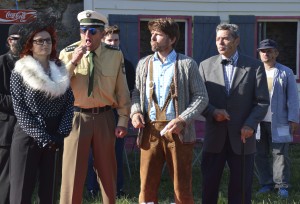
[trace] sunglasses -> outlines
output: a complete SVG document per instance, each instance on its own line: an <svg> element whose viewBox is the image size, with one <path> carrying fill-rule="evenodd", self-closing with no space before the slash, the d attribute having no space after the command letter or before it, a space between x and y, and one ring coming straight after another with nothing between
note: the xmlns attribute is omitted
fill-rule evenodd
<svg viewBox="0 0 300 204"><path fill-rule="evenodd" d="M51 38L47 38L45 39L39 39L33 40L33 44L34 43L38 45L44 45L45 41L47 45L48 44L52 44L52 39Z"/></svg>
<svg viewBox="0 0 300 204"><path fill-rule="evenodd" d="M84 27L80 27L80 32L83 34L85 34L88 30L91 35L95 35L97 33L98 29L96 28L91 27L91 28Z"/></svg>

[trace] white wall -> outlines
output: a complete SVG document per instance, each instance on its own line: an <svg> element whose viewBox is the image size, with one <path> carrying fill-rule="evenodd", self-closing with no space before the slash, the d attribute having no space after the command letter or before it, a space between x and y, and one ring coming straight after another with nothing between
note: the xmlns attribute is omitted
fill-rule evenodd
<svg viewBox="0 0 300 204"><path fill-rule="evenodd" d="M229 20L229 15L244 15L267 16L276 16L287 17L300 16L300 0L84 0L84 9L96 10L107 16L110 14L147 15L175 15L198 16L220 16L222 22ZM298 82L299 99L300 101L300 85Z"/></svg>
<svg viewBox="0 0 300 204"><path fill-rule="evenodd" d="M267 16L300 16L300 0L84 0L84 8L89 9L96 10L108 16L108 14L132 14L139 15L137 14L152 15L185 15L192 16L196 15L201 16L220 16L222 21L228 21L228 15L244 15Z"/></svg>

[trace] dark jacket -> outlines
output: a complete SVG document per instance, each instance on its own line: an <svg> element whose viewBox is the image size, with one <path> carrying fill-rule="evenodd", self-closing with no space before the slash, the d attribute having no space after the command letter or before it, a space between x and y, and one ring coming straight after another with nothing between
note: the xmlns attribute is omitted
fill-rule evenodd
<svg viewBox="0 0 300 204"><path fill-rule="evenodd" d="M209 100L209 104L202 114L206 119L206 129L204 143L203 147L204 151L214 153L220 153L224 146L228 134L230 143L230 144L235 154L241 154L241 129L244 125L256 130L258 124L264 117L267 112L269 104L269 96L266 75L263 64L259 61L241 54L239 54L235 75L232 82L232 87L228 96L225 87L223 68L221 62L221 55L214 56L200 63L200 73L207 89ZM215 109L225 109L230 116L230 121L216 122L213 117L213 113ZM248 138L245 147L245 154L253 154L256 150L255 141L255 136Z"/></svg>
<svg viewBox="0 0 300 204"><path fill-rule="evenodd" d="M12 55L11 52L9 52L5 54L0 56L0 146L9 146L11 143L14 126L16 122L16 118L14 115L13 107L12 102L10 90L10 81L11 73L14 67L15 61L16 63L17 58Z"/></svg>

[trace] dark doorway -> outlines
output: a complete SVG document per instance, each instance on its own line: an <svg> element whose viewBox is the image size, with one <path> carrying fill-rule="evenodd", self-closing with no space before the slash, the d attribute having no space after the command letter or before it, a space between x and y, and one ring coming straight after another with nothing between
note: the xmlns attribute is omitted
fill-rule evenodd
<svg viewBox="0 0 300 204"><path fill-rule="evenodd" d="M153 54L150 44L151 35L148 29L148 21L144 20L140 21L140 54L140 58L142 58L150 54ZM180 32L180 37L177 45L175 50L179 53L186 54L186 33L186 23L184 22L177 22L179 26Z"/></svg>
<svg viewBox="0 0 300 204"><path fill-rule="evenodd" d="M297 72L297 22L259 22L258 25L258 43L262 40L267 38L275 40L278 44L279 55L277 59L278 62L287 66L291 68L296 76Z"/></svg>

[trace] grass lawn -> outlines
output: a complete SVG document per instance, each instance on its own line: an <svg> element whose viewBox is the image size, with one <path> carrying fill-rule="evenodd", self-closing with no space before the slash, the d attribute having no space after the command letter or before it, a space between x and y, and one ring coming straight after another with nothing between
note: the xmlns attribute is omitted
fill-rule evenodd
<svg viewBox="0 0 300 204"><path fill-rule="evenodd" d="M281 199L277 196L277 192L273 192L269 194L256 196L255 194L260 187L258 183L258 180L255 176L252 190L253 196L252 195L253 203L254 204L300 204L300 144L295 144L290 146L291 172L291 184L292 186L289 192L289 199ZM126 166L124 166L125 184L125 190L129 193L131 197L117 200L117 204L132 204L138 203L139 184L139 162L138 158L135 160L135 155L137 158L139 154L134 152L129 152L128 154L131 170L132 176L129 180L128 172ZM169 204L173 202L173 187L168 175L167 169L166 168L162 176L160 188L159 193L159 203L165 204ZM196 204L200 204L201 202L200 198L201 190L201 179L200 164L199 159L193 169L193 191ZM220 188L219 196L219 200L218 204L227 204L227 187L229 171L225 169L223 176L222 182ZM94 203L101 203L99 198L95 200L88 200L85 194L85 198L83 203L87 204ZM200 147L195 150L200 152Z"/></svg>
<svg viewBox="0 0 300 204"><path fill-rule="evenodd" d="M254 176L252 191L252 204L300 204L300 144L294 144L290 146L291 172L291 184L292 186L289 191L289 199L281 199L277 196L277 192L273 192L269 194L256 196L255 192L256 193L260 187L258 183L258 179ZM125 186L125 191L130 194L130 198L117 199L117 204L137 204L140 184L139 175L139 154L138 150L129 151L128 154L129 162L131 169L131 179L129 176L126 164L124 164ZM165 169L162 175L160 188L159 191L159 204L169 204L173 202L173 188L172 184L168 175L167 169ZM200 161L198 160L195 164L193 168L193 191L195 202L195 204L200 204L201 202L200 198L201 192L201 182ZM224 172L220 188L219 195L219 199L218 204L227 204L227 189L229 170L226 168ZM84 196L83 204L96 204L102 203L100 196L96 199L89 199L85 191ZM199 152L201 149L200 147L194 150Z"/></svg>

